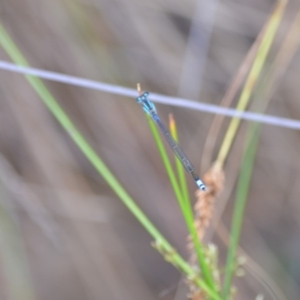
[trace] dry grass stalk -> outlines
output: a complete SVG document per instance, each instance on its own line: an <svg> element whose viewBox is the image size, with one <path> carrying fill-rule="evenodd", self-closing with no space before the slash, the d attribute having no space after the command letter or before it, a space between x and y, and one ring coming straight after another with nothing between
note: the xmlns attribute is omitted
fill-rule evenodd
<svg viewBox="0 0 300 300"><path fill-rule="evenodd" d="M206 230L210 223L213 211L213 208L216 197L219 195L220 191L222 191L224 183L224 173L222 167L217 163L215 163L204 176L204 181L207 188L206 192L200 191L202 190L197 190L195 194L196 194L197 201L194 207L195 213L195 223L197 230L199 239L202 241Z"/></svg>
<svg viewBox="0 0 300 300"><path fill-rule="evenodd" d="M216 162L212 166L207 173L203 177L207 189L205 192L200 190L196 190L196 195L197 201L194 207L195 213L195 227L196 225L199 240L202 241L206 230L211 222L215 200L216 198L223 189L224 183L224 174L222 166ZM190 292L188 297L193 300L202 300L206 299L204 293L190 281L186 283L189 287ZM196 261L196 254L194 250L193 244L190 237L188 239L188 248L191 253L191 258L190 260L193 265Z"/></svg>
<svg viewBox="0 0 300 300"><path fill-rule="evenodd" d="M222 168L220 164L216 162L212 166L204 176L203 178L206 185L206 191L197 190L195 194L197 199L197 201L194 207L195 213L195 225L197 229L199 239L202 241L204 236L205 232L209 225L212 217L214 203L216 198L223 189L224 181L224 173ZM189 243L188 248L193 251L193 247L191 243Z"/></svg>
<svg viewBox="0 0 300 300"><path fill-rule="evenodd" d="M233 101L238 91L245 79L251 67L256 55L266 30L268 23L269 19L260 32L240 66L237 72L220 103L220 107L229 107ZM222 126L224 120L224 116L220 115L216 115L214 118L207 135L205 142L201 163L201 169L205 169L209 166L212 161L212 157L213 149Z"/></svg>

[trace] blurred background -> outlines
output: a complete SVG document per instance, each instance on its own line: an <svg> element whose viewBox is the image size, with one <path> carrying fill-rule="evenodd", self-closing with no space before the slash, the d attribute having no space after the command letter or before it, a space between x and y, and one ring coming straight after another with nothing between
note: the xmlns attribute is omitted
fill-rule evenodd
<svg viewBox="0 0 300 300"><path fill-rule="evenodd" d="M130 300L186 299L187 290L181 283L181 274L165 261L150 245L152 239L98 174L50 113L22 75L1 70L0 76L0 299L83 299ZM93 0L1 0L0 5L1 21L32 67L38 68L132 88L140 81L144 89L157 93L219 105L231 81L277 2L269 0L193 0L177 1ZM47 86L77 126L129 193L154 223L183 256L187 258L186 241L187 231L144 114L134 99L45 80ZM300 232L299 169L300 138L299 131L267 125L263 125L249 196L240 245L262 268L281 290L287 299L299 299L300 287ZM208 170L200 167L204 143L214 115L189 109L157 104L162 120L167 123L169 113L173 113L176 120L180 142L201 175ZM298 51L291 64L277 86L267 110L268 114L299 120L300 106L298 99L300 92L299 78L300 56ZM255 299L256 294L264 294L266 299L273 299L259 279L246 272L245 276L234 282L239 291L236 299ZM290 0L270 54L270 60L275 55L300 7L299 0ZM240 131L225 167L225 183L236 177L243 143L243 131ZM228 199L227 205L221 217L226 227L230 227L235 190L226 187L217 200L215 210ZM217 235L212 232L207 239L220 246L220 262L224 265L225 247ZM214 160L223 137L222 133L211 156ZM2 48L0 48L0 60L11 61ZM188 177L191 196L195 191L194 181ZM222 130L223 134L230 119L226 118Z"/></svg>

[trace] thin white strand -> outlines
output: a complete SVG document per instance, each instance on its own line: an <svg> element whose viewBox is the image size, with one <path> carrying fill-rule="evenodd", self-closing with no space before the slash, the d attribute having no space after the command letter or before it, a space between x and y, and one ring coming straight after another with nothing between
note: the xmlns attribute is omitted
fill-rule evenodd
<svg viewBox="0 0 300 300"><path fill-rule="evenodd" d="M300 130L300 121L291 119L250 112L243 112L230 108L225 108L215 105L192 101L182 98L166 96L159 94L151 93L151 100L154 102L196 110L202 111L207 113L224 115L230 117L235 117L251 121L288 128ZM20 66L4 61L0 61L0 69L38 77L45 79L68 84L93 89L100 91L134 98L138 96L137 90L123 87L90 80L86 79L38 69Z"/></svg>

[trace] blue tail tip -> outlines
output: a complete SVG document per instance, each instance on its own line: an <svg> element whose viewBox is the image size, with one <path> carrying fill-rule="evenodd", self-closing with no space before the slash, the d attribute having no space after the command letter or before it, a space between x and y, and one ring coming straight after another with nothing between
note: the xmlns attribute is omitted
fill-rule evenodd
<svg viewBox="0 0 300 300"><path fill-rule="evenodd" d="M203 183L200 187L200 188L202 191L206 191L206 187Z"/></svg>
<svg viewBox="0 0 300 300"><path fill-rule="evenodd" d="M206 191L206 187L204 183L200 180L197 180L196 183L199 188L203 191Z"/></svg>

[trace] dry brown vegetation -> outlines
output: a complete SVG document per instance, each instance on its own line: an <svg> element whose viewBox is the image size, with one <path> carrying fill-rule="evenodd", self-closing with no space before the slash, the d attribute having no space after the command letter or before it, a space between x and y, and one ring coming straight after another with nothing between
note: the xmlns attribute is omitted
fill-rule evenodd
<svg viewBox="0 0 300 300"><path fill-rule="evenodd" d="M177 284L181 275L150 246L151 238L123 205L63 131L21 75L0 71L0 123L0 223L0 297L4 299L88 299L125 300L184 299L188 292L185 287ZM231 81L264 25L275 3L267 0L230 1L135 1L83 0L73 1L3 0L0 4L0 19L32 66L39 68L134 88L137 81L151 91L219 105ZM254 299L260 292L266 295L265 299L272 299L266 286L274 285L282 291L287 299L298 300L300 276L299 242L300 238L299 165L299 131L264 125L255 164L241 241L241 245L253 261L253 271L234 283L239 291L239 299ZM143 114L133 99L47 81L46 84L84 135L148 216L180 252L189 257L186 247L187 232L164 169ZM195 207L199 236L219 246L220 260L224 261L225 245L228 238L226 231L230 224L236 179L238 173L243 142L244 122L225 165L226 181L219 166L215 165L208 171L210 164L216 158L221 141L229 120L225 119L214 149L204 163L201 172L208 186L208 193L196 192ZM169 112L174 113L181 144L196 166L200 164L204 143L214 116L209 114L176 107L157 105L161 116L165 121ZM288 118L299 119L300 112L299 97L299 52L296 53L284 76L279 76L267 113ZM272 50L268 63L273 61L300 6L297 0L289 2ZM201 33L201 40L191 52L187 51L190 30L194 21ZM219 223L220 217L224 223L212 237L211 217ZM7 54L0 48L0 60L9 60ZM191 195L195 192L194 182L188 178ZM35 296L30 295L30 286L34 286ZM267 274L259 275L259 267Z"/></svg>

